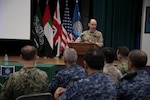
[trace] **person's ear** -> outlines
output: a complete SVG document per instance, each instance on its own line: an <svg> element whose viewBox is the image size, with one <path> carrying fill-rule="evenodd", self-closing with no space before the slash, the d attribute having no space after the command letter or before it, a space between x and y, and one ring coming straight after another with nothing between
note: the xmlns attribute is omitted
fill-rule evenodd
<svg viewBox="0 0 150 100"><path fill-rule="evenodd" d="M84 65L84 67L83 65L84 69L87 69L87 64L85 60L83 61Z"/></svg>
<svg viewBox="0 0 150 100"><path fill-rule="evenodd" d="M20 53L20 57L22 60L22 55Z"/></svg>
<svg viewBox="0 0 150 100"><path fill-rule="evenodd" d="M134 68L133 67L132 61L128 60L128 69Z"/></svg>
<svg viewBox="0 0 150 100"><path fill-rule="evenodd" d="M88 23L88 27L90 27L90 23Z"/></svg>
<svg viewBox="0 0 150 100"><path fill-rule="evenodd" d="M36 54L34 57L34 60L37 60L38 56Z"/></svg>

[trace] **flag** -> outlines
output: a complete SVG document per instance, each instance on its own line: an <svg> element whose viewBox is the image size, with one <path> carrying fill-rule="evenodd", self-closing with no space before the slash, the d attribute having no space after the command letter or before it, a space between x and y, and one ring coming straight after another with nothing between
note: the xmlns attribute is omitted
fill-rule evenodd
<svg viewBox="0 0 150 100"><path fill-rule="evenodd" d="M76 2L73 15L72 23L73 27L72 26L73 30L72 29L73 32L73 38L74 40L82 33L83 29L82 25L81 20L79 9L78 0L76 0Z"/></svg>
<svg viewBox="0 0 150 100"><path fill-rule="evenodd" d="M54 44L56 47L56 56L60 56L60 55L64 50L67 46L67 33L62 24L61 25L60 13L59 8L60 10L59 5L59 0L57 2L57 4L54 15L53 22L54 36L53 40Z"/></svg>
<svg viewBox="0 0 150 100"><path fill-rule="evenodd" d="M72 38L72 22L70 17L70 13L68 5L68 1L66 1L66 5L64 13L64 17L63 18L62 23L64 27L67 32L67 41L70 42L71 42Z"/></svg>
<svg viewBox="0 0 150 100"><path fill-rule="evenodd" d="M33 45L37 48L37 54L40 55L42 50L44 49L44 33L42 23L41 10L40 12L39 2L37 2L36 14L35 15L33 19L32 34L33 41Z"/></svg>
<svg viewBox="0 0 150 100"><path fill-rule="evenodd" d="M0 66L1 70L0 68L1 72L0 72L2 76L6 76L10 75L10 74L15 72L15 66Z"/></svg>
<svg viewBox="0 0 150 100"><path fill-rule="evenodd" d="M44 31L45 39L45 56L48 57L52 57L53 43L53 35L52 22L51 18L50 11L48 3L48 0L47 0L46 5L46 6L43 18Z"/></svg>

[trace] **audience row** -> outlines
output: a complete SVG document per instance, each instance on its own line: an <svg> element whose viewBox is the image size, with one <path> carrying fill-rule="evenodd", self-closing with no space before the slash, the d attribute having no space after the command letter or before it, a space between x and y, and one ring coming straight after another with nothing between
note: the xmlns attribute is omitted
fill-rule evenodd
<svg viewBox="0 0 150 100"><path fill-rule="evenodd" d="M55 76L51 82L49 82L48 77L46 73L34 67L34 63L36 60L37 55L36 54L36 49L32 46L27 45L21 49L21 57L23 61L23 67L20 71L10 74L6 79L3 85L2 92L0 96L0 100L14 100L21 95L25 95L38 93L49 92L53 95L55 100L149 100L150 96L150 76L146 69L147 60L147 56L145 52L141 50L134 50L130 51L127 47L123 46L118 48L116 52L113 48L109 47L98 48L94 48L87 51L84 56L84 66L77 65L76 62L78 57L77 53L73 48L69 48L64 51L63 55L66 68L59 71ZM118 60L121 63L117 66L114 66L113 62L114 62L116 55Z"/></svg>

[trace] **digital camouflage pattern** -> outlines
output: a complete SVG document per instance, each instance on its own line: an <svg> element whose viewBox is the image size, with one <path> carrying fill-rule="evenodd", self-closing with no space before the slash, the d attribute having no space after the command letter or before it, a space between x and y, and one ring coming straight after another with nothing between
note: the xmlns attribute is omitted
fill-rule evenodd
<svg viewBox="0 0 150 100"><path fill-rule="evenodd" d="M96 30L94 33L92 33L88 30L84 31L77 39L81 42L94 43L97 43L95 42L99 43L103 43L103 37L101 32Z"/></svg>
<svg viewBox="0 0 150 100"><path fill-rule="evenodd" d="M103 69L103 72L109 75L112 79L112 81L113 79L116 84L117 85L119 81L119 80L122 76L121 72L111 63L107 63L107 65L106 63Z"/></svg>
<svg viewBox="0 0 150 100"><path fill-rule="evenodd" d="M74 86L70 88L59 97L59 100L116 100L116 88L115 84L111 78L107 75L104 73L100 72L96 72L92 74L86 78L80 80L76 82L75 82Z"/></svg>
<svg viewBox="0 0 150 100"><path fill-rule="evenodd" d="M48 77L46 73L46 72L40 70L34 67L31 67L27 68L23 68L19 71L11 74L7 77L3 85L2 92L1 91L1 96L0 100L15 100L18 96L31 94L38 93L46 92L46 89L48 85Z"/></svg>
<svg viewBox="0 0 150 100"><path fill-rule="evenodd" d="M118 86L117 90L117 94L118 100L150 100L150 75L144 70L138 70L138 71L133 73L127 74L120 80L119 88Z"/></svg>
<svg viewBox="0 0 150 100"><path fill-rule="evenodd" d="M128 71L128 61L125 61L123 62L116 67L120 70L123 75L127 73Z"/></svg>
<svg viewBox="0 0 150 100"><path fill-rule="evenodd" d="M76 80L86 77L87 75L83 67L80 66L76 64L74 64L65 69L60 70L52 80L48 86L48 87L47 91L53 94L54 94L54 93L58 87L62 87L67 88L73 85L74 81L78 81Z"/></svg>

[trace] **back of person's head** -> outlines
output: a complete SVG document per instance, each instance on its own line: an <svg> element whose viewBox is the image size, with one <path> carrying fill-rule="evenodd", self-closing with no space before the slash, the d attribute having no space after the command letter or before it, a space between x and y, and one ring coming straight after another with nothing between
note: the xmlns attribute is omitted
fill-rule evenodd
<svg viewBox="0 0 150 100"><path fill-rule="evenodd" d="M117 54L119 54L123 56L123 57L127 57L129 53L129 48L125 46L121 46L117 48Z"/></svg>
<svg viewBox="0 0 150 100"><path fill-rule="evenodd" d="M77 60L77 56L78 58L77 53L75 50L76 49L71 48L67 48L67 50L66 48L63 54L64 59L69 63L71 64L76 62Z"/></svg>
<svg viewBox="0 0 150 100"><path fill-rule="evenodd" d="M88 64L89 68L97 70L102 70L104 66L104 56L103 52L102 52L98 49L91 49L87 51L84 56L84 61Z"/></svg>
<svg viewBox="0 0 150 100"><path fill-rule="evenodd" d="M105 47L101 49L105 56L105 59L106 63L113 63L114 60L116 56L115 50L113 48L109 47Z"/></svg>
<svg viewBox="0 0 150 100"><path fill-rule="evenodd" d="M37 52L35 47L33 46L27 45L22 48L21 49L21 53L22 59L28 61L33 60L36 55Z"/></svg>
<svg viewBox="0 0 150 100"><path fill-rule="evenodd" d="M132 62L132 66L133 66L137 69L142 69L146 67L147 61L147 55L144 51L140 50L133 50L129 53L128 58L128 60Z"/></svg>

